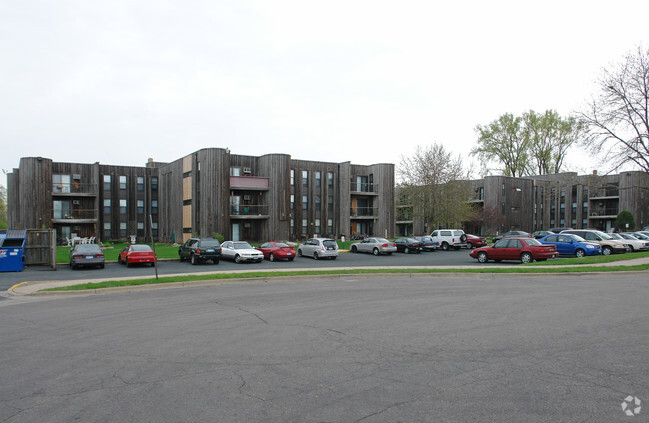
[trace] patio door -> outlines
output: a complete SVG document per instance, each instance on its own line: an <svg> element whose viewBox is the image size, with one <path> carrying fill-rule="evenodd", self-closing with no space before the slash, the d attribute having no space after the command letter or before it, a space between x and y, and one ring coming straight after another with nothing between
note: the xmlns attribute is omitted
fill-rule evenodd
<svg viewBox="0 0 649 423"><path fill-rule="evenodd" d="M232 226L232 240L235 241L239 241L240 239L240 224L238 223L233 223Z"/></svg>

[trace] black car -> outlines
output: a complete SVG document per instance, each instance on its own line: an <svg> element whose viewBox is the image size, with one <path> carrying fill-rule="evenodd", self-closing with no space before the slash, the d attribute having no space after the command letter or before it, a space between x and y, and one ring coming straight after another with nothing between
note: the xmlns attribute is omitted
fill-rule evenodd
<svg viewBox="0 0 649 423"><path fill-rule="evenodd" d="M179 253L180 261L189 260L193 265L210 260L212 260L214 264L218 264L221 257L220 247L221 247L220 243L217 239L211 238L190 238L189 240L179 247Z"/></svg>
<svg viewBox="0 0 649 423"><path fill-rule="evenodd" d="M516 237L528 238L532 238L532 235L526 232L522 231L510 231L498 236L494 236L492 239L492 243L495 243L494 244L501 239L505 238Z"/></svg>
<svg viewBox="0 0 649 423"><path fill-rule="evenodd" d="M419 241L424 251L434 251L439 248L439 243L433 240L433 238L429 236L416 236L412 238L418 241Z"/></svg>
<svg viewBox="0 0 649 423"><path fill-rule="evenodd" d="M397 248L397 252L402 252L407 254L410 253L420 253L423 249L422 245L418 240L411 238L399 238L394 241Z"/></svg>

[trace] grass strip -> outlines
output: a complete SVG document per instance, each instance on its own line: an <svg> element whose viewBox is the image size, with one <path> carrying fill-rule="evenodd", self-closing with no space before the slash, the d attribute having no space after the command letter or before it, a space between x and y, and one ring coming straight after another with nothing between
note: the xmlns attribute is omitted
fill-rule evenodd
<svg viewBox="0 0 649 423"><path fill-rule="evenodd" d="M649 251L642 252L635 252L623 254L615 254L607 256L603 255L592 256L588 256L581 258L563 258L539 262L535 262L522 265L524 266L552 266L575 265L585 265L592 264L609 263L619 261L624 261L638 258L649 257Z"/></svg>
<svg viewBox="0 0 649 423"><path fill-rule="evenodd" d="M649 270L649 264L632 266L585 266L562 268L533 268L518 266L514 268L487 268L465 269L372 269L309 270L301 271L267 272L223 273L204 275L190 275L141 279L107 281L82 284L46 289L41 291L62 291L91 290L105 288L169 283L174 282L186 282L206 280L219 280L284 277L289 276L336 275L377 274L428 274L451 273L497 274L566 273L610 272L619 271L642 271Z"/></svg>

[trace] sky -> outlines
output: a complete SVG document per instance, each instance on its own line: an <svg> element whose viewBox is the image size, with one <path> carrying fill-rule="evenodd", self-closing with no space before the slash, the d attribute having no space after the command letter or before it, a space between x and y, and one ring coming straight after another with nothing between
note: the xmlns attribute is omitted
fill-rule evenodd
<svg viewBox="0 0 649 423"><path fill-rule="evenodd" d="M283 0L184 0L113 0L109 2L70 0L23 0L0 2L0 169L7 172L18 167L21 157L43 156L55 161L143 166L149 157L161 162L172 161L201 148L220 147L239 155L290 154L294 159L362 164L399 163L401 157L414 154L416 147L439 143L477 169L477 158L468 156L477 141L475 126L488 124L507 112L519 115L528 110L542 112L551 108L566 117L580 110L597 91L596 81L602 72L647 41L648 1L468 1L463 2L354 0L318 2ZM604 165L577 149L569 155L564 170L586 173ZM0 174L0 184L7 186L5 176Z"/></svg>

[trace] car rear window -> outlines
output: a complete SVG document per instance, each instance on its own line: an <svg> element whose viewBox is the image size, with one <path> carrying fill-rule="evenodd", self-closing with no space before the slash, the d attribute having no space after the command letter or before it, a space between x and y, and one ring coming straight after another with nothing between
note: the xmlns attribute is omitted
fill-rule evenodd
<svg viewBox="0 0 649 423"><path fill-rule="evenodd" d="M152 251L151 247L147 245L135 245L131 246L131 251Z"/></svg>
<svg viewBox="0 0 649 423"><path fill-rule="evenodd" d="M201 241L200 245L204 247L219 247L220 245L219 241L217 240L205 240Z"/></svg>
<svg viewBox="0 0 649 423"><path fill-rule="evenodd" d="M337 245L336 241L332 240L324 240L323 243L324 246L327 247L337 247Z"/></svg>
<svg viewBox="0 0 649 423"><path fill-rule="evenodd" d="M288 247L290 246L285 243L277 243L273 244L277 247L281 247L280 248L284 247Z"/></svg>
<svg viewBox="0 0 649 423"><path fill-rule="evenodd" d="M79 245L75 247L74 252L76 253L80 253L84 254L89 253L102 253L101 249L99 245L93 244L88 244L84 245Z"/></svg>

